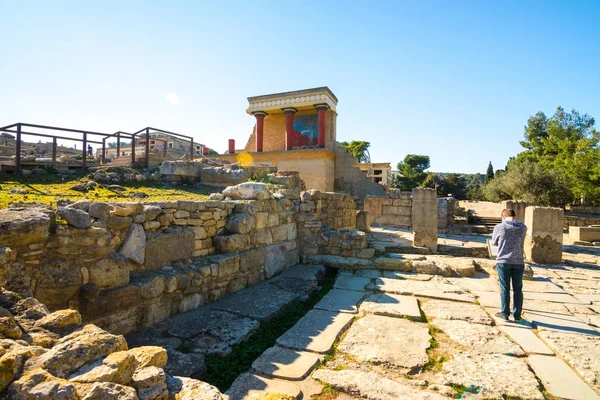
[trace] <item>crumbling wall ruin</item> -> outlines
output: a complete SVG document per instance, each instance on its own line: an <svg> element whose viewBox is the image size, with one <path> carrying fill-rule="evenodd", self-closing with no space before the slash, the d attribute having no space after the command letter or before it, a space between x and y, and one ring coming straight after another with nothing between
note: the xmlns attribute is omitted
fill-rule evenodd
<svg viewBox="0 0 600 400"><path fill-rule="evenodd" d="M370 216L372 225L384 225L408 228L412 226L412 192L390 191L384 196L367 196L364 201L364 211L368 212Z"/></svg>

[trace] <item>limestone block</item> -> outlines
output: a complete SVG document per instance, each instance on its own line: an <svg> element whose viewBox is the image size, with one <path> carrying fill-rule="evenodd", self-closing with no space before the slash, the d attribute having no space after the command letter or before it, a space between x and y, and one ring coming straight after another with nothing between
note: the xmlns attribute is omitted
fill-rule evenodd
<svg viewBox="0 0 600 400"><path fill-rule="evenodd" d="M287 266L287 260L286 249L285 245L281 244L274 244L276 245L269 246L265 248L265 277L268 279L280 272L284 270Z"/></svg>
<svg viewBox="0 0 600 400"><path fill-rule="evenodd" d="M110 257L101 260L94 264L88 267L89 277L89 283L94 285L103 290L107 290L122 287L129 284L130 276L130 272L135 269L133 263L126 259L119 257Z"/></svg>
<svg viewBox="0 0 600 400"><path fill-rule="evenodd" d="M7 394L7 398L16 399L44 399L71 400L78 399L77 392L75 386L63 379L59 379L42 369L37 368L27 372L10 386Z"/></svg>
<svg viewBox="0 0 600 400"><path fill-rule="evenodd" d="M142 328L146 328L154 325L166 319L170 315L171 311L171 304L172 296L161 296L150 300L151 301L146 302L144 307L142 311Z"/></svg>
<svg viewBox="0 0 600 400"><path fill-rule="evenodd" d="M254 246L267 246L272 244L273 242L273 237L270 230L268 229L261 229L254 232L251 237L251 245Z"/></svg>
<svg viewBox="0 0 600 400"><path fill-rule="evenodd" d="M128 386L116 384L111 382L97 382L92 385L90 389L81 400L104 400L108 399L131 400L137 400L139 399L134 388Z"/></svg>
<svg viewBox="0 0 600 400"><path fill-rule="evenodd" d="M297 224L293 222L289 223L287 223L287 240L295 240L297 237Z"/></svg>
<svg viewBox="0 0 600 400"><path fill-rule="evenodd" d="M50 330L51 331L59 331L65 329L77 327L82 324L82 319L80 313L75 310L66 309L68 310L59 310L45 316L36 322L35 326Z"/></svg>
<svg viewBox="0 0 600 400"><path fill-rule="evenodd" d="M60 207L56 211L57 215L65 219L68 223L68 224L77 228L83 229L87 228L91 226L91 220L90 215L86 212L82 210L70 208Z"/></svg>
<svg viewBox="0 0 600 400"><path fill-rule="evenodd" d="M129 353L133 355L136 359L138 363L138 368L143 368L153 366L161 368L167 364L167 354L166 350L162 347L154 346L142 346L129 350Z"/></svg>
<svg viewBox="0 0 600 400"><path fill-rule="evenodd" d="M253 216L249 214L245 213L234 213L229 216L224 226L227 232L230 233L235 233L246 234L251 232L255 224L255 220Z"/></svg>
<svg viewBox="0 0 600 400"><path fill-rule="evenodd" d="M80 369L69 377L69 381L74 382L86 383L99 382L111 382L119 384L126 385L130 383L134 372L137 366L137 362L134 356L125 351L120 351L108 355L105 359L85 366Z"/></svg>
<svg viewBox="0 0 600 400"><path fill-rule="evenodd" d="M143 224L144 230L150 231L154 231L161 227L161 225L159 221L151 221L147 222L143 222L145 223Z"/></svg>
<svg viewBox="0 0 600 400"><path fill-rule="evenodd" d="M113 352L127 350L127 344L124 337L112 335L105 331L93 325L86 325L82 329L62 338L58 341L57 345L36 359L35 363L46 370L53 375L60 378L66 378L83 366L94 362L107 356Z"/></svg>
<svg viewBox="0 0 600 400"><path fill-rule="evenodd" d="M213 239L215 246L220 253L234 253L246 250L250 247L250 238L248 235L240 234L231 234L233 235L223 236L217 235L213 237Z"/></svg>
<svg viewBox="0 0 600 400"><path fill-rule="evenodd" d="M564 211L560 208L541 207L531 206L526 208L525 215L525 224L527 227L527 233L524 246L525 255L528 260L538 263L543 263L556 264L562 262L563 225Z"/></svg>
<svg viewBox="0 0 600 400"><path fill-rule="evenodd" d="M132 224L129 229L125 240L119 251L119 254L140 264L144 263L146 243L146 235L143 227L139 224Z"/></svg>
<svg viewBox="0 0 600 400"><path fill-rule="evenodd" d="M110 209L108 203L98 202L90 204L88 211L89 215L92 217L100 219L106 219L108 216Z"/></svg>
<svg viewBox="0 0 600 400"><path fill-rule="evenodd" d="M160 275L141 274L139 275L135 275L131 277L131 283L136 286L140 286L140 294L142 298L147 299L153 298L158 296L162 294L165 288L165 281L164 277Z"/></svg>
<svg viewBox="0 0 600 400"><path fill-rule="evenodd" d="M516 219L522 222L525 221L525 211L529 204L525 201L517 200L506 200L501 202L501 210L508 209L513 209L516 215Z"/></svg>
<svg viewBox="0 0 600 400"><path fill-rule="evenodd" d="M252 270L260 269L260 270L264 269L265 259L265 253L264 249L256 249L245 251L240 253L240 269L244 272Z"/></svg>
<svg viewBox="0 0 600 400"><path fill-rule="evenodd" d="M178 310L179 313L185 313L192 310L196 309L203 304L203 297L199 294L193 294L187 296L183 298L179 305Z"/></svg>
<svg viewBox="0 0 600 400"><path fill-rule="evenodd" d="M217 265L218 271L217 275L219 279L226 277L235 273L240 270L240 256L237 254L224 254L210 257L210 259L213 263Z"/></svg>
<svg viewBox="0 0 600 400"><path fill-rule="evenodd" d="M222 194L226 197L230 197L233 199L243 199L250 200L248 199L263 200L272 198L272 194L269 190L268 185L258 182L246 182L233 186L229 186L223 190Z"/></svg>
<svg viewBox="0 0 600 400"><path fill-rule="evenodd" d="M433 251L437 251L437 192L435 189L423 188L413 188L412 213L413 246L426 247Z"/></svg>
<svg viewBox="0 0 600 400"><path fill-rule="evenodd" d="M358 210L360 211L356 211L356 229L357 229L364 232L368 232L370 231L371 221L370 215L368 211L362 211Z"/></svg>
<svg viewBox="0 0 600 400"><path fill-rule="evenodd" d="M600 227L581 227L569 226L569 238L573 241L577 241L596 242L600 241Z"/></svg>
<svg viewBox="0 0 600 400"><path fill-rule="evenodd" d="M287 224L283 224L285 225L279 225L271 229L271 233L273 238L273 241L276 243L282 242L288 240L288 229Z"/></svg>
<svg viewBox="0 0 600 400"><path fill-rule="evenodd" d="M144 265L147 269L156 269L169 264L177 260L182 260L191 258L194 251L195 243L194 232L188 229L176 228L172 228L166 232L149 234L147 240Z"/></svg>
<svg viewBox="0 0 600 400"><path fill-rule="evenodd" d="M126 228L130 226L133 222L132 218L128 216L119 216L115 214L110 214L106 221L106 227L112 230L117 230Z"/></svg>
<svg viewBox="0 0 600 400"><path fill-rule="evenodd" d="M198 162L190 161L164 161L159 168L159 174L165 176L189 177L200 178L202 175L202 163Z"/></svg>

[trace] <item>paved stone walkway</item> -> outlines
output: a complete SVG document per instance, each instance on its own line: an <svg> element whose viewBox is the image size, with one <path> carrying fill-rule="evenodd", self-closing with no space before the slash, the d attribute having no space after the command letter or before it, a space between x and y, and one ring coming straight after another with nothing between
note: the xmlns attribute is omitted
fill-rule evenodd
<svg viewBox="0 0 600 400"><path fill-rule="evenodd" d="M544 399L545 393L559 399L600 399L600 327L593 323L600 314L600 267L574 260L555 266L532 265L534 280L524 282L525 300L524 320L519 323L499 321L492 316L499 308L499 289L497 279L481 269L473 277L444 277L418 273L373 270L341 271L334 289L302 320L279 339L275 347L266 351L253 366L252 373L265 378L283 377L287 383L297 384L296 389L282 388L280 392L294 397L297 387L302 394L304 382L313 382L303 399L314 393L314 381L334 387L344 399L439 399L459 396L457 389L464 390L463 398L493 399L503 398ZM326 361L317 362L332 346L336 337L341 337L332 357ZM249 378L241 377L233 384L230 394L237 393ZM444 340L445 357L435 356L436 341ZM586 284L574 285L576 279ZM232 399L247 399L236 395Z"/></svg>
<svg viewBox="0 0 600 400"><path fill-rule="evenodd" d="M599 255L566 253L565 263L553 266L530 265L534 280L524 282L524 320L518 323L501 321L493 317L499 306L499 291L497 279L485 271L490 271L489 260L471 264L463 258L442 260L451 269L477 264L476 271L468 277L447 277L421 272L406 272L374 269L341 271L332 290L308 313L255 361L250 371L237 379L228 392L232 400L246 400L262 392L285 394L294 398L308 399L319 392L321 383L329 385L341 393L340 399L438 399L456 397L463 391L463 398L494 399L503 398L544 399L545 394L564 399L600 399L600 272ZM323 267L299 266L275 278L193 312L172 318L136 337L140 343L145 338L161 345L169 344L169 353L181 369L200 365L204 354L227 354L233 344L243 341L257 329L261 321L274 315L287 303L301 299L316 286L317 276L323 273ZM178 351L190 344L194 350L187 354Z"/></svg>

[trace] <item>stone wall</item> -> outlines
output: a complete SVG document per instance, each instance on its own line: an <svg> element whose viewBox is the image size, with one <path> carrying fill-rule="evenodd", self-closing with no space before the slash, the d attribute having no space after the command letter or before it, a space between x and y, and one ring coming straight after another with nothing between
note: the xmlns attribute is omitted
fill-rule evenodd
<svg viewBox="0 0 600 400"><path fill-rule="evenodd" d="M367 177L366 172L362 171L354 165L357 159L351 155L345 148L341 147L340 142L335 142L335 173L334 190L341 192L348 193L357 197L362 200L368 195L375 196L383 196L385 193L385 187L379 183L375 183L370 177Z"/></svg>
<svg viewBox="0 0 600 400"><path fill-rule="evenodd" d="M0 244L10 249L10 266L4 270L8 288L26 296L34 296L47 304L52 309L73 308L81 311L84 321L93 322L110 331L123 334L133 332L158 322L172 313L188 311L269 277L296 263L298 259L295 216L298 202L280 196L259 201L190 201L147 203L121 203L107 204L84 201L53 210L38 206L0 210ZM8 249L1 252L7 259Z"/></svg>
<svg viewBox="0 0 600 400"><path fill-rule="evenodd" d="M600 207L596 206L574 206L570 207L570 212L577 214L585 214L600 215Z"/></svg>
<svg viewBox="0 0 600 400"><path fill-rule="evenodd" d="M376 225L381 225L394 226L408 228L412 226L412 192L391 191L385 196L367 196L364 201L364 210L368 212L371 218L371 224Z"/></svg>
<svg viewBox="0 0 600 400"><path fill-rule="evenodd" d="M566 214L563 220L563 230L569 230L569 227L572 226L578 227L583 226L600 225L600 216L598 217L578 215Z"/></svg>
<svg viewBox="0 0 600 400"><path fill-rule="evenodd" d="M525 220L525 212L526 208L530 205L528 202L520 200L507 200L501 202L501 210L508 209L513 209L516 215L516 219L522 222Z"/></svg>
<svg viewBox="0 0 600 400"><path fill-rule="evenodd" d="M47 307L34 298L22 298L17 294L0 287L0 329L3 344L0 348L0 397L17 400L34 399L121 399L125 400L144 399L205 399L224 400L229 398L220 393L218 389L204 382L189 378L169 376L165 370L167 362L167 350L156 346L147 346L130 349L124 337L107 332L94 325L82 325L82 317L76 310L62 310L50 313Z"/></svg>

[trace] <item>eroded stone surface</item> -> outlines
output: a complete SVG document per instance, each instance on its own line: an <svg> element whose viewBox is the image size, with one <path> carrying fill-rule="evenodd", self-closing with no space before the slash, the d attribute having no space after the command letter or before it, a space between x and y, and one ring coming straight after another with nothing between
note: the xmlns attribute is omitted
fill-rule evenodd
<svg viewBox="0 0 600 400"><path fill-rule="evenodd" d="M426 349L430 346L429 340L431 339L427 326L403 319L372 315L367 315L354 323L346 336L338 346L338 350L351 355L363 361L381 364L393 368L398 368L413 372L419 371L427 361Z"/></svg>
<svg viewBox="0 0 600 400"><path fill-rule="evenodd" d="M435 319L432 324L444 331L453 341L465 348L470 348L482 353L524 355L523 350L506 336L497 328L479 324L470 323L459 320L451 320Z"/></svg>
<svg viewBox="0 0 600 400"><path fill-rule="evenodd" d="M432 317L437 319L452 320L462 320L468 322L488 325L492 325L492 320L478 305L464 304L454 302L438 300L429 300L423 302L421 306L427 317Z"/></svg>
<svg viewBox="0 0 600 400"><path fill-rule="evenodd" d="M439 280L434 280L426 282L418 281L383 278L379 278L372 284L367 287L370 289L381 291L388 293L403 294L412 294L420 296L466 302L475 302L475 297L459 287Z"/></svg>
<svg viewBox="0 0 600 400"><path fill-rule="evenodd" d="M531 366L541 381L547 391L552 395L560 398L571 399L580 399L599 400L600 396L596 393L574 373L568 365L558 357L552 357L537 355L531 355L528 359Z"/></svg>
<svg viewBox="0 0 600 400"><path fill-rule="evenodd" d="M415 389L415 387L401 384L390 379L384 378L372 372L366 372L347 370L336 371L325 369L320 369L314 373L313 378L332 386L343 392L363 398L378 400L406 399L423 400L441 400L446 398L438 394L422 390Z"/></svg>
<svg viewBox="0 0 600 400"><path fill-rule="evenodd" d="M360 307L360 311L369 314L393 317L404 317L404 316L415 319L420 319L421 317L418 303L416 298L411 296L398 295L385 293L376 293L369 295L363 302Z"/></svg>
<svg viewBox="0 0 600 400"><path fill-rule="evenodd" d="M600 392L600 337L595 336L564 332L552 331L540 331L539 335L549 346L553 350L571 365L588 384L592 386L595 390Z"/></svg>
<svg viewBox="0 0 600 400"><path fill-rule="evenodd" d="M307 313L297 324L277 339L276 343L280 346L291 349L312 351L318 353L328 353L331 349L335 341L339 336L352 321L354 315L346 313L337 313L320 310L312 310Z"/></svg>
<svg viewBox="0 0 600 400"><path fill-rule="evenodd" d="M372 281L370 279L357 276L339 276L336 280L334 287L336 289L350 290L359 291L363 291L368 284Z"/></svg>
<svg viewBox="0 0 600 400"><path fill-rule="evenodd" d="M523 358L512 357L503 355L471 353L464 352L455 355L453 359L445 362L441 373L437 375L438 383L463 385L468 388L474 385L481 388L478 397L484 399L501 399L504 395L514 398L543 400L544 398L538 387L538 383L534 375L529 369Z"/></svg>
<svg viewBox="0 0 600 400"><path fill-rule="evenodd" d="M252 369L256 372L264 376L275 378L280 378L290 380L301 380L307 377L319 361L321 357L319 354L301 351L286 349L278 346L274 346L264 351L262 355L253 362Z"/></svg>
<svg viewBox="0 0 600 400"><path fill-rule="evenodd" d="M230 388L226 393L230 398L230 400L250 400L255 398L260 395L270 394L274 395L278 394L282 395L289 396L293 399L299 398L300 394L300 389L296 384L282 380L265 378L261 376L248 373L244 373L235 380Z"/></svg>
<svg viewBox="0 0 600 400"><path fill-rule="evenodd" d="M355 314L358 312L358 305L367 293L350 290L333 289L316 304L314 308L324 310L336 312L341 312Z"/></svg>

